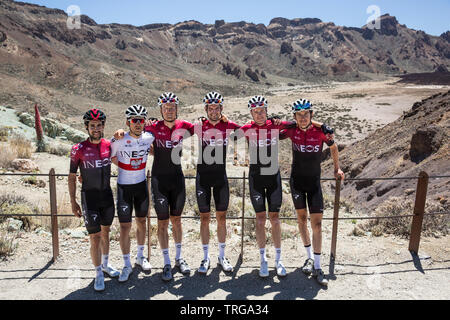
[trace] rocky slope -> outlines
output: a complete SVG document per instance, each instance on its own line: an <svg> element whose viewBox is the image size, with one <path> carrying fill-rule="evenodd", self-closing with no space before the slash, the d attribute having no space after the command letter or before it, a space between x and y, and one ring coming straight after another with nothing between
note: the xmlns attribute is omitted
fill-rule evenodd
<svg viewBox="0 0 450 320"><path fill-rule="evenodd" d="M227 95L252 95L256 92L266 93L273 85L311 81L365 79L412 72L431 72L440 67L450 68L450 37L448 31L437 38L399 24L395 17L384 15L381 19L381 30L372 30L365 26L361 28L347 28L313 18L295 19L273 18L268 25L218 20L210 25L188 20L177 24L151 24L137 27L129 25L110 24L100 25L87 16L81 16L81 29L68 30L67 15L64 11L10 0L0 2L0 78L4 85L0 94L0 103L18 106L26 112L35 101L43 106L43 113L56 112L63 120L68 116L77 114L89 104L98 104L111 112L131 103L153 106L157 95L164 90L177 91L187 105L198 101L205 91L216 89Z"/></svg>
<svg viewBox="0 0 450 320"><path fill-rule="evenodd" d="M409 177L418 176L420 171L425 171L431 176L450 175L450 152L449 145L450 121L450 90L430 97L416 103L396 121L377 130L364 139L344 148L340 153L341 166L348 178L397 177ZM405 198L414 198L417 180L358 180L345 182L341 195L353 201L357 206L369 209L374 208L392 196L399 196ZM429 179L427 199L437 200L443 205L448 205L450 178ZM327 160L323 165L324 172L332 172L332 160Z"/></svg>

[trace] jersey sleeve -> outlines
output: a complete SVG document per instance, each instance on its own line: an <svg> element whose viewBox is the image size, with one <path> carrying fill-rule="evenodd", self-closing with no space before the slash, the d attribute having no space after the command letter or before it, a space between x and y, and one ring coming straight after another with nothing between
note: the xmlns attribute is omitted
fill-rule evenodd
<svg viewBox="0 0 450 320"><path fill-rule="evenodd" d="M278 127L281 129L291 129L296 127L297 125L298 124L294 121L282 121L280 126Z"/></svg>
<svg viewBox="0 0 450 320"><path fill-rule="evenodd" d="M188 131L190 135L194 135L195 127L195 125L189 122L185 121L183 121L183 128L187 130Z"/></svg>
<svg viewBox="0 0 450 320"><path fill-rule="evenodd" d="M150 145L154 142L155 138L154 134L150 132L145 132L144 135L145 133L145 137L148 142Z"/></svg>
<svg viewBox="0 0 450 320"><path fill-rule="evenodd" d="M322 141L328 145L329 147L333 145L334 143L334 141L327 138L327 137L322 131L320 136Z"/></svg>
<svg viewBox="0 0 450 320"><path fill-rule="evenodd" d="M230 121L228 121L227 125L227 129L229 129L236 130L240 128L242 126L240 126L234 122Z"/></svg>
<svg viewBox="0 0 450 320"><path fill-rule="evenodd" d="M80 157L79 144L77 144L72 147L70 159L70 168L69 172L72 173L77 173L78 168L81 160Z"/></svg>
<svg viewBox="0 0 450 320"><path fill-rule="evenodd" d="M289 131L291 130L287 129L282 129L279 133L279 138L280 140L284 140L288 138L290 138L290 134Z"/></svg>
<svg viewBox="0 0 450 320"><path fill-rule="evenodd" d="M117 157L117 153L119 146L119 141L121 140L115 140L117 139L113 138L112 137L110 145L111 151L111 158L116 157ZM121 138L124 139L126 138Z"/></svg>

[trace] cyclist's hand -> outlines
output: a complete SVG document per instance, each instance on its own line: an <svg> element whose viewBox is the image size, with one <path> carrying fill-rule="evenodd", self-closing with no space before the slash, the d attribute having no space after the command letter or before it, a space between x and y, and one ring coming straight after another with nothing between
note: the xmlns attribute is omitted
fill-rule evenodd
<svg viewBox="0 0 450 320"><path fill-rule="evenodd" d="M223 114L222 113L221 121L225 122L226 123L229 121L227 116Z"/></svg>
<svg viewBox="0 0 450 320"><path fill-rule="evenodd" d="M154 155L154 150L153 143L150 148L150 155Z"/></svg>
<svg viewBox="0 0 450 320"><path fill-rule="evenodd" d="M125 133L126 132L122 129L117 130L114 134L114 138L117 140L119 140L123 138Z"/></svg>
<svg viewBox="0 0 450 320"><path fill-rule="evenodd" d="M345 177L344 172L340 169L338 169L334 174L336 179L339 180L343 181Z"/></svg>
<svg viewBox="0 0 450 320"><path fill-rule="evenodd" d="M78 203L76 202L74 202L70 205L72 206L72 210L73 214L77 217L81 217L82 215L81 209Z"/></svg>
<svg viewBox="0 0 450 320"><path fill-rule="evenodd" d="M78 179L79 183L81 183L82 185L83 180L81 175L77 177L79 178Z"/></svg>

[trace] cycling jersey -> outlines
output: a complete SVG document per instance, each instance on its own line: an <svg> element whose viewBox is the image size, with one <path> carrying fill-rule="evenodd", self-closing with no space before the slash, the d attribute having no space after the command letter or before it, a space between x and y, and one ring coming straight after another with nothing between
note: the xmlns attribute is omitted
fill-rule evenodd
<svg viewBox="0 0 450 320"><path fill-rule="evenodd" d="M111 154L110 141L102 138L99 144L94 144L87 140L74 145L71 152L70 173L77 173L78 167L80 167L80 171L82 178L82 191L95 190L101 191L110 189L111 161Z"/></svg>
<svg viewBox="0 0 450 320"><path fill-rule="evenodd" d="M197 172L202 173L214 173L222 177L226 170L226 153L228 144L230 140L230 136L232 132L240 127L240 126L235 123L230 121L226 122L220 121L214 125L208 120L207 120L195 125L195 129L194 131L199 137L201 145L201 152L199 152L199 158L197 164Z"/></svg>
<svg viewBox="0 0 450 320"><path fill-rule="evenodd" d="M125 133L124 137L121 140L111 139L111 157L117 157L119 170L118 179L118 184L127 185L136 184L145 180L146 178L145 170L147 162L148 154L150 151L150 147L154 140L154 136L150 133L145 132L138 138L132 137L129 133Z"/></svg>
<svg viewBox="0 0 450 320"><path fill-rule="evenodd" d="M181 120L175 120L175 125L171 128L165 125L163 120L155 122L157 123L145 127L145 131L152 133L155 138L153 143L154 149L154 159L152 169L152 176L157 175L168 175L175 174L182 175L181 160L181 155L183 138L194 133L194 125L188 122ZM176 154L172 157L172 150Z"/></svg>
<svg viewBox="0 0 450 320"><path fill-rule="evenodd" d="M321 162L323 143L326 142L330 147L334 142L330 141L322 131L321 128L319 128L312 125L305 131L297 127L284 130L280 135L280 139L286 139L288 136L292 141L293 160L292 165L292 175L309 176L320 176L321 172L320 162Z"/></svg>
<svg viewBox="0 0 450 320"><path fill-rule="evenodd" d="M294 122L283 121L280 125L275 125L271 120L267 120L264 125L260 126L253 122L251 124L247 124L241 127L237 132L237 138L242 137L244 134L249 144L250 162L250 167L249 174L265 174L274 175L278 170L278 138L279 130L293 127L296 123ZM276 168L272 170L261 170L264 168L270 168L268 167ZM276 152L273 160L272 157L272 151ZM274 165L272 160L277 161ZM271 171L274 173L268 173Z"/></svg>

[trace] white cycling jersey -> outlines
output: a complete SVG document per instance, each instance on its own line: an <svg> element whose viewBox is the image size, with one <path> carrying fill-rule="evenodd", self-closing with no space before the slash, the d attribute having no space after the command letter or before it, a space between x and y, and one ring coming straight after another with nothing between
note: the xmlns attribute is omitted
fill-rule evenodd
<svg viewBox="0 0 450 320"><path fill-rule="evenodd" d="M148 154L149 154L151 145L155 139L152 133L144 132L138 139L134 138L127 132L121 140L111 139L111 157L117 157L119 170L118 175L118 183L127 185L140 183L146 179L145 169L146 167Z"/></svg>

